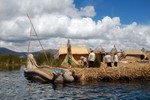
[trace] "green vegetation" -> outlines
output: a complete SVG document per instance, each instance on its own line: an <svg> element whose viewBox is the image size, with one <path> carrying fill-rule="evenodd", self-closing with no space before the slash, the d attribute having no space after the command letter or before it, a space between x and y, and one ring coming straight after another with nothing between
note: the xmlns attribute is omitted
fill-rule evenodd
<svg viewBox="0 0 150 100"><path fill-rule="evenodd" d="M54 57L50 54L52 53L48 52L46 53L48 60L47 62L46 58L43 53L39 53L36 57L35 55L35 59L38 65L49 65L55 67L61 66L59 65L61 64L60 61L58 59L54 59Z"/></svg>
<svg viewBox="0 0 150 100"><path fill-rule="evenodd" d="M17 55L11 54L7 55L0 55L0 70L10 70L18 68L21 68L19 67L23 64L26 64L27 60L27 57L21 57ZM50 54L52 53L48 52L46 54L49 62L48 63L43 53L39 53L38 55L34 56L36 61L38 65L49 65L54 67L59 66L60 66L60 61L58 59L54 59L54 57Z"/></svg>
<svg viewBox="0 0 150 100"><path fill-rule="evenodd" d="M7 55L0 55L0 67L1 71L3 69L13 70L12 69L20 68L20 66L24 61L25 63L25 58L21 58L17 55L11 54Z"/></svg>
<svg viewBox="0 0 150 100"><path fill-rule="evenodd" d="M0 55L0 62L1 60L0 65L6 65L6 66L14 64L20 64L21 62L21 60L19 56L15 55Z"/></svg>

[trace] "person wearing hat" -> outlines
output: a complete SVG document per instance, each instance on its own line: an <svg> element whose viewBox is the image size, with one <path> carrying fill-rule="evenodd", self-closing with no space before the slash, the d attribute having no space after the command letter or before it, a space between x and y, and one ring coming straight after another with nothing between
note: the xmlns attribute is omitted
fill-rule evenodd
<svg viewBox="0 0 150 100"><path fill-rule="evenodd" d="M83 67L87 67L87 58L82 56L81 55L81 59L80 57L82 64L83 62Z"/></svg>

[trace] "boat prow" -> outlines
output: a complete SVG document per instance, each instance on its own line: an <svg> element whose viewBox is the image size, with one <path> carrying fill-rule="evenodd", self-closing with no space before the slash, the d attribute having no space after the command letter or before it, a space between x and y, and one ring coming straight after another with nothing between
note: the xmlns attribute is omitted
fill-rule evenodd
<svg viewBox="0 0 150 100"><path fill-rule="evenodd" d="M48 83L61 83L68 82L72 82L74 81L74 77L72 76L72 72L67 69L59 68L44 67L38 66L32 54L28 54L27 68L24 68L24 74L27 79L35 82Z"/></svg>
<svg viewBox="0 0 150 100"><path fill-rule="evenodd" d="M36 69L32 68L34 69L29 69L25 68L24 70L24 74L27 79L35 82L48 83L49 83L53 82L54 78L54 74L51 72L47 72L41 69Z"/></svg>

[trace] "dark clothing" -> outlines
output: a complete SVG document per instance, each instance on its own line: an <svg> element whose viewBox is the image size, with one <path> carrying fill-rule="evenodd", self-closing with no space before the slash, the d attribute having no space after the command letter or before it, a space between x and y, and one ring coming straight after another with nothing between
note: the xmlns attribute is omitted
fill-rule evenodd
<svg viewBox="0 0 150 100"><path fill-rule="evenodd" d="M94 67L94 61L89 61L89 67Z"/></svg>
<svg viewBox="0 0 150 100"><path fill-rule="evenodd" d="M111 62L108 62L107 65L107 67L112 67L112 66Z"/></svg>
<svg viewBox="0 0 150 100"><path fill-rule="evenodd" d="M87 62L84 62L84 67L87 67Z"/></svg>
<svg viewBox="0 0 150 100"><path fill-rule="evenodd" d="M114 62L114 66L117 67L118 63L119 62Z"/></svg>

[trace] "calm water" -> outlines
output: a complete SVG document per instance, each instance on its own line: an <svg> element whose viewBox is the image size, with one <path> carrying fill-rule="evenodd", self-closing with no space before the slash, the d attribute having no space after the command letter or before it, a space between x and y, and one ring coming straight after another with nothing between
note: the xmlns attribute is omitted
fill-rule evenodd
<svg viewBox="0 0 150 100"><path fill-rule="evenodd" d="M44 84L36 83L31 83L24 78L23 71L23 66L21 69L13 71L0 71L0 100L56 100L98 100L104 100L108 99L115 100L121 99L126 100L130 99L133 100L146 100L150 99L150 81L140 81L136 82L120 83L105 82L101 82L95 83L97 82L85 83L73 83L61 85Z"/></svg>

